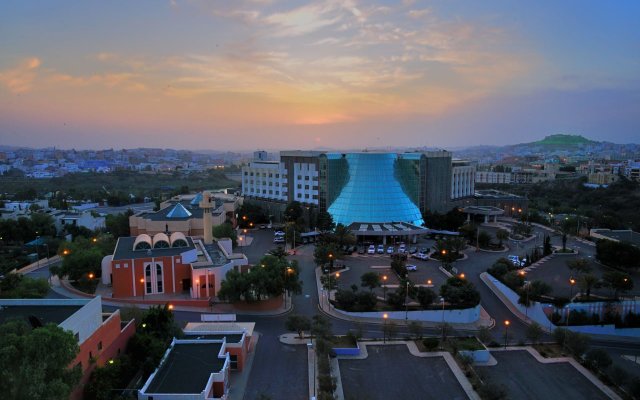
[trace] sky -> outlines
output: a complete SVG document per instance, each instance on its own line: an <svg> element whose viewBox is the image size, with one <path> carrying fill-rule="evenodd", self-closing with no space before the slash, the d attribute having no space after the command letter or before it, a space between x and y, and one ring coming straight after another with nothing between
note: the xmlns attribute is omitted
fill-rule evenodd
<svg viewBox="0 0 640 400"><path fill-rule="evenodd" d="M555 133L580 134L591 139L623 143L640 141L640 1L522 1L502 0L392 1L324 0L312 1L239 0L229 1L182 0L161 1L26 0L0 2L0 145L87 149L149 147L220 150L417 147L423 146L449 148L530 142Z"/></svg>

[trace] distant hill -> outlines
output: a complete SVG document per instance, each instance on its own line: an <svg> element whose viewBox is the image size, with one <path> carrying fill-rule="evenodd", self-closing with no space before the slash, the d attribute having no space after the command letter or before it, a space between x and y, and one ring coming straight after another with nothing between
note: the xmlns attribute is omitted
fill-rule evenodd
<svg viewBox="0 0 640 400"><path fill-rule="evenodd" d="M569 146L587 144L593 144L598 142L596 142L588 139L580 135L556 134L547 136L542 140L531 143L537 145L544 145L565 146Z"/></svg>

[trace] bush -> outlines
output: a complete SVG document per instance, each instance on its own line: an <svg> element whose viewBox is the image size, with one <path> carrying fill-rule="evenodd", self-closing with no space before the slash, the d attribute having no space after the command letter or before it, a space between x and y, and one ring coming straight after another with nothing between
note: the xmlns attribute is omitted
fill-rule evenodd
<svg viewBox="0 0 640 400"><path fill-rule="evenodd" d="M604 370L612 364L612 360L609 354L605 350L597 348L599 349L592 349L587 352L585 360L587 364L592 368L599 370Z"/></svg>
<svg viewBox="0 0 640 400"><path fill-rule="evenodd" d="M498 385L491 383L487 383L478 389L478 393L483 400L501 400L507 398L507 394L506 390L503 385Z"/></svg>
<svg viewBox="0 0 640 400"><path fill-rule="evenodd" d="M426 338L423 338L422 343L427 350L428 351L433 351L438 347L439 343L439 339L434 337L430 337Z"/></svg>

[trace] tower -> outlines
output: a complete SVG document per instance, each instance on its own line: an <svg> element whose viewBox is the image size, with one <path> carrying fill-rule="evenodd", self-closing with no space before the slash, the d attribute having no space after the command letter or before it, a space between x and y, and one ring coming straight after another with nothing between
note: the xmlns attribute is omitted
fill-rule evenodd
<svg viewBox="0 0 640 400"><path fill-rule="evenodd" d="M212 244L213 240L212 233L212 212L213 206L212 201L213 199L210 191L203 191L202 195L202 199L199 204L199 206L203 211L203 229L204 243L207 245Z"/></svg>

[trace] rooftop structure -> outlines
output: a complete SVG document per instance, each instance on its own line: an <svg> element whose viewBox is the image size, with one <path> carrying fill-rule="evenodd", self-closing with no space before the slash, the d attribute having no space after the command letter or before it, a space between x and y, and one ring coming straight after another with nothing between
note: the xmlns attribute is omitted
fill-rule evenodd
<svg viewBox="0 0 640 400"><path fill-rule="evenodd" d="M632 244L637 247L640 247L640 233L636 232L632 230L621 230L599 229L590 229L590 235L592 238L612 240L618 242L627 242Z"/></svg>

